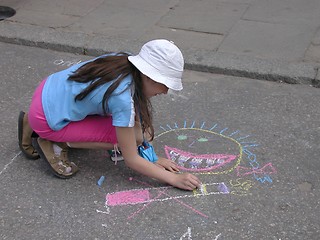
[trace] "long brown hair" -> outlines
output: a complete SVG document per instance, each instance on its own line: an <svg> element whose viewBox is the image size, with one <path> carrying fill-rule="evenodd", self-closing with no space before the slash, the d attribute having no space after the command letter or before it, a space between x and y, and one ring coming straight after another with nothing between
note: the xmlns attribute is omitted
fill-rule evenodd
<svg viewBox="0 0 320 240"><path fill-rule="evenodd" d="M150 141L152 141L154 137L154 129L152 125L152 106L150 100L145 95L143 91L143 86L140 72L132 63L128 61L128 53L119 53L115 55L111 55L99 58L91 62L85 64L79 68L71 75L70 75L68 80L83 83L91 82L86 88L75 97L75 101L80 101L86 97L91 92L98 87L106 83L116 79L107 90L104 94L102 101L103 109L105 115L108 111L108 100L114 91L125 77L131 74L132 75L135 88L133 99L135 104L136 114L140 114L141 118L142 131L148 133L147 135L150 135Z"/></svg>

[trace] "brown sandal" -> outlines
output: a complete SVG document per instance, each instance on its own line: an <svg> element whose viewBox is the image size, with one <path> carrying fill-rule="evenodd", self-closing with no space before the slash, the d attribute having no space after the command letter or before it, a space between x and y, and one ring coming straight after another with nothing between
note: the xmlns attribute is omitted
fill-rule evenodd
<svg viewBox="0 0 320 240"><path fill-rule="evenodd" d="M36 138L38 139L33 139L33 144L42 159L43 159L48 163L53 174L60 178L66 179L71 177L79 170L77 166L72 162L69 161L67 156L67 152L68 148L66 144L62 143L54 143L56 144L62 149L60 156L58 156L54 153L53 146L53 142L40 138Z"/></svg>
<svg viewBox="0 0 320 240"><path fill-rule="evenodd" d="M28 116L25 112L21 111L20 110L18 121L18 137L19 147L23 154L29 159L30 159L34 160L39 158L40 157L38 153L32 145L33 130L31 128L28 122Z"/></svg>

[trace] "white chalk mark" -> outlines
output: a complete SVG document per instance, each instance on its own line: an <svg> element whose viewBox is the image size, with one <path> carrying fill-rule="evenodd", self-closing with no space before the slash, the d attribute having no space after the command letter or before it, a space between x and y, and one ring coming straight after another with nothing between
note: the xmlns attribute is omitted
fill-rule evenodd
<svg viewBox="0 0 320 240"><path fill-rule="evenodd" d="M108 207L107 211L103 211L96 209L96 211L97 213L110 214L110 211Z"/></svg>
<svg viewBox="0 0 320 240"><path fill-rule="evenodd" d="M221 235L221 233L217 235L214 240L218 240L218 239Z"/></svg>
<svg viewBox="0 0 320 240"><path fill-rule="evenodd" d="M6 170L9 165L13 163L13 162L22 152L21 151L13 157L10 161L10 162L6 164L2 170L1 169L0 175Z"/></svg>
<svg viewBox="0 0 320 240"><path fill-rule="evenodd" d="M189 226L187 232L184 233L180 238L180 240L182 240L186 237L189 237L186 239L191 240L192 240L191 229Z"/></svg>
<svg viewBox="0 0 320 240"><path fill-rule="evenodd" d="M203 194L205 194L204 188L204 185L202 183L200 186L200 190L201 194L205 195Z"/></svg>

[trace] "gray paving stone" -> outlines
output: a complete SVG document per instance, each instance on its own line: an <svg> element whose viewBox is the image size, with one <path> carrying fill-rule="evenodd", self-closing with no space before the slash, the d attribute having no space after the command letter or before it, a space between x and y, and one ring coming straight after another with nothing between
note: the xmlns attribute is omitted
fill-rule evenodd
<svg viewBox="0 0 320 240"><path fill-rule="evenodd" d="M314 84L313 85L318 88L320 88L320 71L318 68L318 72L316 77L314 81Z"/></svg>
<svg viewBox="0 0 320 240"><path fill-rule="evenodd" d="M257 0L217 0L220 2L236 3L242 3L247 4L255 2Z"/></svg>
<svg viewBox="0 0 320 240"><path fill-rule="evenodd" d="M211 0L196 1L192 0L187 0L179 3L164 16L158 24L159 26L180 29L192 31L196 31L210 33L214 33L223 34L227 33L230 28L239 20L242 15L246 10L248 6L247 4L235 3L224 2L216 1L213 5Z"/></svg>
<svg viewBox="0 0 320 240"><path fill-rule="evenodd" d="M320 45L318 45L310 44L310 45L307 50L305 56L304 60L307 61L315 62L320 64Z"/></svg>
<svg viewBox="0 0 320 240"><path fill-rule="evenodd" d="M320 28L319 28L312 40L312 43L315 45L320 45Z"/></svg>
<svg viewBox="0 0 320 240"><path fill-rule="evenodd" d="M65 27L79 20L79 17L69 15L65 15L58 13L53 13L39 12L25 9L21 8L14 16L9 19L16 22L19 22L25 24L37 25L49 27L54 28L61 27Z"/></svg>
<svg viewBox="0 0 320 240"><path fill-rule="evenodd" d="M304 63L289 63L285 61L255 58L248 56L236 54L219 52L214 53L205 50L199 51L194 51L192 48L184 51L185 56L188 56L186 63L186 68L199 71L210 72L219 74L223 74L246 77L257 79L282 82L297 84L295 83L311 84L317 73L316 66Z"/></svg>
<svg viewBox="0 0 320 240"><path fill-rule="evenodd" d="M63 15L84 16L93 10L104 2L104 0L89 0L91 1L83 0L75 0L59 2L60 1L42 0L24 0L22 6L23 9L42 13L52 13L54 14L59 13Z"/></svg>
<svg viewBox="0 0 320 240"><path fill-rule="evenodd" d="M176 29L164 28L155 26L150 29L142 36L141 40L144 42L148 41L152 39L161 38L169 39L177 43L178 46L182 49L194 48L199 49L205 49L209 51L216 51L219 46L223 40L223 36L222 35L202 33L200 32L195 32Z"/></svg>
<svg viewBox="0 0 320 240"><path fill-rule="evenodd" d="M83 33L69 32L64 32L41 26L36 26L24 25L8 22L6 24L0 25L0 30L1 34L0 39L1 41L6 42L24 45L30 46L34 46L43 48L47 48L60 51L67 51L75 53L84 53L83 50L91 38L87 35Z"/></svg>
<svg viewBox="0 0 320 240"><path fill-rule="evenodd" d="M8 6L15 9L16 10L22 5L23 5L24 0L1 0L0 5L3 6Z"/></svg>
<svg viewBox="0 0 320 240"><path fill-rule="evenodd" d="M149 1L141 0L136 0L132 1L124 0L115 0L117 1L111 0L108 0L104 1L104 5L107 5L108 7L113 6L130 9L137 9L156 12L160 11L166 13L169 8L174 6L178 1L179 0L160 0L162 1L156 0L147 0Z"/></svg>
<svg viewBox="0 0 320 240"><path fill-rule="evenodd" d="M128 8L117 6L113 6L111 7L106 4L104 4L87 15L75 23L67 27L66 29L71 31L84 32L90 34L96 33L108 36L112 36L114 38L127 38L136 39L146 32L145 31L153 26L160 19L162 14L159 12L150 11L134 8Z"/></svg>
<svg viewBox="0 0 320 240"><path fill-rule="evenodd" d="M281 60L294 61L303 58L305 50L309 45L312 37L315 31L314 27L308 26L307 25L299 26L298 24L292 25L279 24L248 21L240 20L232 29L227 37L225 38L218 51L225 52L235 53L262 58L280 59Z"/></svg>
<svg viewBox="0 0 320 240"><path fill-rule="evenodd" d="M320 28L319 28L312 39L310 45L306 51L304 60L310 62L314 62L318 63L318 64L320 68Z"/></svg>
<svg viewBox="0 0 320 240"><path fill-rule="evenodd" d="M95 36L90 39L86 48L86 54L89 55L93 56L97 56L110 52L115 52L126 51L132 53L138 53L140 49L140 47L145 43L143 42L142 42L130 39L126 39L108 38L100 36Z"/></svg>
<svg viewBox="0 0 320 240"><path fill-rule="evenodd" d="M264 22L281 23L305 23L314 25L318 26L320 21L320 0L280 0L260 0L253 3L248 9L244 15L243 19L251 20L255 20Z"/></svg>

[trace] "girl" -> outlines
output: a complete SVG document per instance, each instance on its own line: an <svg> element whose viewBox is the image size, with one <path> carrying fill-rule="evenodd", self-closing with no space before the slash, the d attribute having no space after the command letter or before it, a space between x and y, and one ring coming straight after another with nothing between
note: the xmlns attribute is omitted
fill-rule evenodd
<svg viewBox="0 0 320 240"><path fill-rule="evenodd" d="M159 157L155 164L143 158L138 154L137 145L141 144L144 138L151 142L154 137L154 129L152 125L152 109L150 98L157 95L167 93L168 89L177 90L182 90L182 84L181 80L184 64L182 53L172 42L160 39L145 43L137 56L130 56L126 53L117 53L105 55L92 60L78 64L60 72L54 73L40 83L33 96L29 114L21 112L19 118L19 145L22 152L29 158L35 159L41 156L49 165L54 174L61 178L68 178L72 176L78 171L78 167L67 158L68 148L115 149L119 147L128 167L140 173L185 190L192 190L201 184L197 177L189 173L177 174L178 168L173 161ZM33 139L33 131L40 136Z"/></svg>

